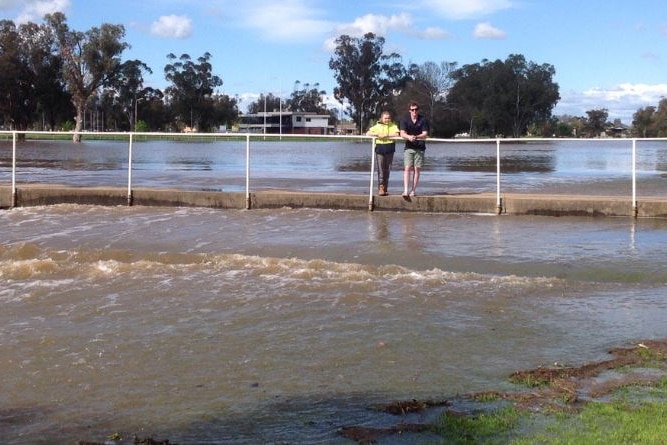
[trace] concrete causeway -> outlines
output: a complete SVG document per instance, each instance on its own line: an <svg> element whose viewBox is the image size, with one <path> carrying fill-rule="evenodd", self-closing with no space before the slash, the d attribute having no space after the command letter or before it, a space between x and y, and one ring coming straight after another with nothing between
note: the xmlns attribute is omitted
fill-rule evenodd
<svg viewBox="0 0 667 445"><path fill-rule="evenodd" d="M496 193L490 193L428 195L406 198L396 194L384 197L359 194L297 192L277 190L252 192L247 198L245 192L199 191L189 191L170 189L141 188L133 189L129 200L127 188L101 187L80 187L40 184L27 184L18 186L14 197L11 186L0 186L0 208L5 208L65 204L121 206L203 207L225 209L316 208L323 209L340 209L374 211L403 211L445 213L468 213L512 215L667 218L667 198L660 197L638 198L636 209L629 197L576 195L507 193L501 196L501 204L498 208Z"/></svg>

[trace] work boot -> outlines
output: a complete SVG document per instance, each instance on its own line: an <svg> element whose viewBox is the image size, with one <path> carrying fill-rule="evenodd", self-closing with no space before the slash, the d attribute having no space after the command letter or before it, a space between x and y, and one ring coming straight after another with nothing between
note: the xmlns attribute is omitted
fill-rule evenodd
<svg viewBox="0 0 667 445"><path fill-rule="evenodd" d="M384 185L379 185L379 190L378 194L381 196L386 196L387 194L386 189Z"/></svg>

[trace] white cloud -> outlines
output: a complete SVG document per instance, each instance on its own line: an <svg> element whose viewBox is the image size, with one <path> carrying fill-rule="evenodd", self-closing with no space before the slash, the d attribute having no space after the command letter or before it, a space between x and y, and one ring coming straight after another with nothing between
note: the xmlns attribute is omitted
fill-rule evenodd
<svg viewBox="0 0 667 445"><path fill-rule="evenodd" d="M608 88L597 87L581 92L573 91L561 92L562 97L554 111L555 115L566 114L576 116L585 116L587 111L595 109L607 109L610 120L619 119L626 124L631 124L633 114L639 109L648 106L657 106L660 100L667 96L667 84L638 84L624 83Z"/></svg>
<svg viewBox="0 0 667 445"><path fill-rule="evenodd" d="M306 39L311 37L325 34L332 29L333 23L318 19L319 10L314 9L302 0L285 0L281 2L269 1L253 1L245 8L238 9L238 16L242 17L241 24L246 27L258 30L265 39L272 40L276 39L280 40L297 41ZM239 19L235 15L235 20Z"/></svg>
<svg viewBox="0 0 667 445"><path fill-rule="evenodd" d="M360 37L370 32L383 37L392 31L397 31L422 40L441 40L449 37L449 33L437 27L429 27L423 30L416 29L413 24L413 20L410 14L406 13L401 13L389 16L373 14L367 14L357 18L352 23L338 25L333 31L336 37L332 37L326 40L324 44L325 51L333 51L335 48L335 39L340 35L344 34L353 37Z"/></svg>
<svg viewBox="0 0 667 445"><path fill-rule="evenodd" d="M437 40L449 37L447 32L439 28L433 27L429 27L423 30L419 30L414 27L411 15L407 13L402 13L389 16L373 14L367 14L356 19L352 23L340 25L336 27L335 31L338 35L345 34L355 37L360 37L369 32L382 36L386 36L391 31L398 31L420 39L429 40Z"/></svg>
<svg viewBox="0 0 667 445"><path fill-rule="evenodd" d="M602 99L608 101L614 101L631 100L637 102L643 102L654 101L656 106L660 97L667 96L667 84L638 84L624 83L608 89L605 89L597 87L584 92L583 94L588 97L598 99Z"/></svg>
<svg viewBox="0 0 667 445"><path fill-rule="evenodd" d="M424 40L440 40L445 39L450 37L450 34L448 32L436 27L429 27L424 30L417 32L417 37L418 37Z"/></svg>
<svg viewBox="0 0 667 445"><path fill-rule="evenodd" d="M469 19L489 15L498 11L513 7L513 2L509 0L423 0L423 8L434 10L438 14L448 18L457 20L464 19Z"/></svg>
<svg viewBox="0 0 667 445"><path fill-rule="evenodd" d="M70 6L70 0L39 0L35 1L28 1L23 8L15 21L18 24L29 22L33 22L41 20L46 14L51 14L57 12L65 12ZM2 7L13 6L16 2L2 2Z"/></svg>
<svg viewBox="0 0 667 445"><path fill-rule="evenodd" d="M346 34L355 37L359 37L369 32L385 36L389 30L401 30L406 31L412 29L412 19L410 15L405 13L388 16L383 15L369 14L356 18L352 23L340 25L335 29L338 34Z"/></svg>
<svg viewBox="0 0 667 445"><path fill-rule="evenodd" d="M240 94L236 95L238 102L239 109L246 112L247 108L250 104L258 100L260 96L260 93L245 92Z"/></svg>
<svg viewBox="0 0 667 445"><path fill-rule="evenodd" d="M192 23L190 19L185 16L170 15L161 17L151 25L151 34L165 38L176 38L180 39L189 37L192 32Z"/></svg>
<svg viewBox="0 0 667 445"><path fill-rule="evenodd" d="M473 37L480 39L491 39L500 40L505 39L507 35L506 32L500 29L493 26L488 22L484 22L476 25L473 32Z"/></svg>

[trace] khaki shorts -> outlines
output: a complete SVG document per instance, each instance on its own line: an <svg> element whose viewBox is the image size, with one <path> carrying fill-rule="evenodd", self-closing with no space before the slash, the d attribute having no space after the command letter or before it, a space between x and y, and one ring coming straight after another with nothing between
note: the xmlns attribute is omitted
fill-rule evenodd
<svg viewBox="0 0 667 445"><path fill-rule="evenodd" d="M404 150L404 167L411 167L422 168L424 161L424 154L425 150L417 150L409 148Z"/></svg>

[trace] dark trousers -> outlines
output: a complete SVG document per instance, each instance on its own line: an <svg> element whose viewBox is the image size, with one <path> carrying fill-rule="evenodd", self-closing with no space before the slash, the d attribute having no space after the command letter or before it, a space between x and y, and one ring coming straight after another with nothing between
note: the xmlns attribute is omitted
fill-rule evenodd
<svg viewBox="0 0 667 445"><path fill-rule="evenodd" d="M383 185L387 190L388 186L391 165L394 157L394 152L384 154L380 153L376 153L377 167L378 181L378 185Z"/></svg>

